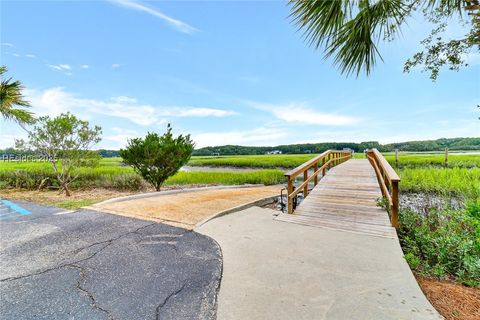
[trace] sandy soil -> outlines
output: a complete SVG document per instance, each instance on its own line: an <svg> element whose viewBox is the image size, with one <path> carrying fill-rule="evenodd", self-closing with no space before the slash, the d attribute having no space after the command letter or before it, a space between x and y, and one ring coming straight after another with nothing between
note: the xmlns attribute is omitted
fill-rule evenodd
<svg viewBox="0 0 480 320"><path fill-rule="evenodd" d="M77 202L81 205L82 203L91 204L115 197L125 196L134 193L132 192L101 189L79 190L73 190L71 197L66 197L65 194L55 190L45 190L37 191L13 189L2 189L0 192L0 197L15 200L29 201L46 205L61 206L62 203L69 202Z"/></svg>
<svg viewBox="0 0 480 320"><path fill-rule="evenodd" d="M230 189L206 190L173 194L161 195L151 197L96 205L91 207L97 210L126 216L157 221L177 225L185 228L192 229L199 222L217 213L243 204L279 194L281 186L261 186L259 187L247 187Z"/></svg>
<svg viewBox="0 0 480 320"><path fill-rule="evenodd" d="M16 189L0 189L0 198L4 198L14 200L29 201L41 204L55 206L70 209L76 209L85 206L94 204L108 199L147 192L156 191L152 188L140 191L121 191L109 189L97 188L81 190L76 189L72 190L72 194L70 197L66 197L64 193L57 190L42 190L38 191L34 190ZM162 188L162 191L210 186L212 185L184 185L180 186L170 186Z"/></svg>
<svg viewBox="0 0 480 320"><path fill-rule="evenodd" d="M450 282L431 279L421 277L417 277L417 280L422 290L435 308L444 316L446 320L476 320L480 319L480 288L472 288Z"/></svg>

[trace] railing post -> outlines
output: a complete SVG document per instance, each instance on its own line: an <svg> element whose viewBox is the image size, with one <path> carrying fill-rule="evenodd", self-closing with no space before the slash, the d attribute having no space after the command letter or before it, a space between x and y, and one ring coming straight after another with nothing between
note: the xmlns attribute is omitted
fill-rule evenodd
<svg viewBox="0 0 480 320"><path fill-rule="evenodd" d="M304 197L305 199L308 194L308 182L304 187L303 191ZM303 176L304 182L308 179L308 170L310 169L308 169L303 172Z"/></svg>
<svg viewBox="0 0 480 320"><path fill-rule="evenodd" d="M290 177L288 177L287 195L287 212L290 214L294 213L293 212L293 199L290 199L290 195L293 191L293 183Z"/></svg>
<svg viewBox="0 0 480 320"><path fill-rule="evenodd" d="M445 151L445 167L448 167L448 149L446 146Z"/></svg>
<svg viewBox="0 0 480 320"><path fill-rule="evenodd" d="M319 174L315 175L314 180L314 185L315 187L318 183L318 175ZM318 169L318 162L316 162L313 167L314 172L316 172Z"/></svg>
<svg viewBox="0 0 480 320"><path fill-rule="evenodd" d="M323 166L322 173L322 177L324 177L326 173L326 167L324 166L326 161L325 158L325 156L322 160L322 168Z"/></svg>
<svg viewBox="0 0 480 320"><path fill-rule="evenodd" d="M391 216L391 220L392 226L396 228L397 230L399 227L399 215L398 217L399 211L399 198L398 181L392 181L392 201Z"/></svg>

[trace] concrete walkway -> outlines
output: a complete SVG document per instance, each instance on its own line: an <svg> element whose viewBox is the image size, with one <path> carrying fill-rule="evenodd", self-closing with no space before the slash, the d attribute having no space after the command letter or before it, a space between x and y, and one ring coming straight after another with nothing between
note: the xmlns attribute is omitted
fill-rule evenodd
<svg viewBox="0 0 480 320"><path fill-rule="evenodd" d="M215 239L221 247L224 261L223 275L219 295L217 315L218 320L233 319L382 319L442 319L424 296L404 259L397 239L385 238L293 224L273 220L272 210L253 207L249 209L211 220L196 230Z"/></svg>

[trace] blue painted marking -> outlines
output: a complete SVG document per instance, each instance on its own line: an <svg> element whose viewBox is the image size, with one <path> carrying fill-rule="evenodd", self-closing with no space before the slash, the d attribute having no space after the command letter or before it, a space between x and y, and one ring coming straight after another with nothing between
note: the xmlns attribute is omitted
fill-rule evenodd
<svg viewBox="0 0 480 320"><path fill-rule="evenodd" d="M1 200L2 203L7 206L11 209L17 212L21 215L26 215L31 214L31 212L25 209L10 201L6 200Z"/></svg>

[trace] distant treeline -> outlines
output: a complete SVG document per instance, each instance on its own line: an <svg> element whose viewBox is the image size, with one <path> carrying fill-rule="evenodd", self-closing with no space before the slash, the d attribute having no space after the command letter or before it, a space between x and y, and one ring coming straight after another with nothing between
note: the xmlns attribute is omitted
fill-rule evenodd
<svg viewBox="0 0 480 320"><path fill-rule="evenodd" d="M339 143L294 144L269 147L239 146L235 145L228 145L222 146L201 148L193 151L193 155L198 156L225 155L257 155L279 151L283 154L304 154L313 153L317 154L329 149L340 149L349 148L357 152L362 152L366 149L375 148L382 152L391 152L397 149L400 151L412 151L416 152L425 151L439 151L448 148L451 150L480 150L480 138L453 138L449 139L443 138L442 139L432 140L415 141L387 144L380 144L376 141L356 143L351 142ZM111 150L101 149L96 151L104 158L119 157L119 150ZM11 154L32 154L31 150L20 152L11 147L4 150L0 149L0 156Z"/></svg>
<svg viewBox="0 0 480 320"><path fill-rule="evenodd" d="M435 140L413 141L388 144L381 144L376 141L372 141L357 143L350 142L342 143L328 143L298 144L282 145L271 147L256 147L229 145L213 147L207 147L194 150L193 155L199 156L222 155L248 155L263 154L271 152L279 151L283 154L296 154L319 153L329 149L340 149L349 148L357 152L362 152L366 149L375 148L382 152L390 152L396 149L400 151L438 151L447 148L451 150L480 150L480 138L455 138L447 139L444 138Z"/></svg>

